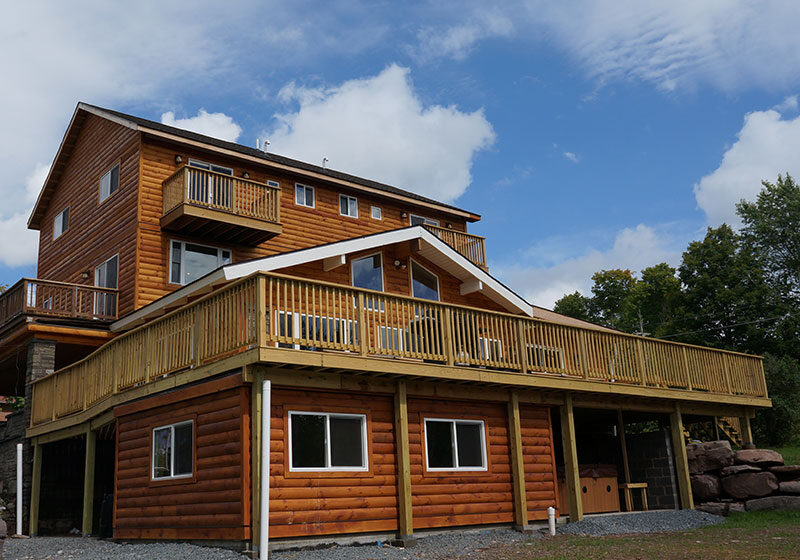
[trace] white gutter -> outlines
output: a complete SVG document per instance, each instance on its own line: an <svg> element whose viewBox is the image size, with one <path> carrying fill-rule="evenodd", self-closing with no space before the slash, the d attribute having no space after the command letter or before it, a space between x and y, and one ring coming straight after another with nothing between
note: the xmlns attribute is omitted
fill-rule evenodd
<svg viewBox="0 0 800 560"><path fill-rule="evenodd" d="M270 454L271 430L271 380L264 380L262 390L261 423L261 460L260 477L261 481L260 492L260 502L259 559L264 560L268 559L269 528Z"/></svg>
<svg viewBox="0 0 800 560"><path fill-rule="evenodd" d="M16 490L17 494L16 511L16 535L22 535L23 496L23 447L23 443L18 443L16 446L17 455L16 474Z"/></svg>

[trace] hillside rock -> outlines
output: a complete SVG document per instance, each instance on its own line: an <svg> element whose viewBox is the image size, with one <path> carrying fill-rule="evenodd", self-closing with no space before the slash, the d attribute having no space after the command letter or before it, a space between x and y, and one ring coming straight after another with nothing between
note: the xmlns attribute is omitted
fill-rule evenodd
<svg viewBox="0 0 800 560"><path fill-rule="evenodd" d="M714 442L696 443L687 445L687 455L689 470L691 474L699 474L719 470L723 468L734 464L734 454L728 441L712 441Z"/></svg>
<svg viewBox="0 0 800 560"><path fill-rule="evenodd" d="M749 472L761 472L762 469L751 465L741 464L739 465L735 465L723 468L720 472L720 475L724 477L733 475L737 474L741 474Z"/></svg>
<svg viewBox="0 0 800 560"><path fill-rule="evenodd" d="M771 450L763 449L744 449L735 453L735 464L746 464L766 468L785 464L781 454Z"/></svg>
<svg viewBox="0 0 800 560"><path fill-rule="evenodd" d="M785 510L800 511L800 496L771 496L747 501L745 505L747 511Z"/></svg>
<svg viewBox="0 0 800 560"><path fill-rule="evenodd" d="M782 465L778 466L774 466L769 468L770 472L773 472L779 479L784 480L796 480L800 479L800 465Z"/></svg>
<svg viewBox="0 0 800 560"><path fill-rule="evenodd" d="M695 509L709 514L723 516L727 516L729 511L729 503L711 502L706 503L702 503L695 506Z"/></svg>
<svg viewBox="0 0 800 560"><path fill-rule="evenodd" d="M800 494L800 480L796 481L787 481L779 483L779 491L784 494Z"/></svg>
<svg viewBox="0 0 800 560"><path fill-rule="evenodd" d="M716 476L708 474L691 475L691 483L692 491L697 498L703 501L720 497L721 489L720 481Z"/></svg>
<svg viewBox="0 0 800 560"><path fill-rule="evenodd" d="M774 474L767 472L759 472L757 473L748 473L733 475L722 479L722 486L725 492L730 496L738 500L763 497L776 491L779 487L777 479Z"/></svg>

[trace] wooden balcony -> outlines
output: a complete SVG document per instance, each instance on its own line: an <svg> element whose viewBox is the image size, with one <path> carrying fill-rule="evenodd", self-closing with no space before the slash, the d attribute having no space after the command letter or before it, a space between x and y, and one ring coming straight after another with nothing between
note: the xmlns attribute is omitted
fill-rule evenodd
<svg viewBox="0 0 800 560"><path fill-rule="evenodd" d="M485 238L451 229L425 224L424 227L438 237L463 256L485 270L488 270L486 263L485 248Z"/></svg>
<svg viewBox="0 0 800 560"><path fill-rule="evenodd" d="M257 273L112 340L85 359L34 383L32 422L34 428L86 411L95 414L142 391L153 392L155 383L177 385L187 374L193 380L225 370L221 361L237 359L237 366L260 362L292 367L347 370L380 375L400 375L455 381L556 390L579 390L606 395L678 399L743 406L769 406L761 357L627 335L573 327L535 319L277 275Z"/></svg>
<svg viewBox="0 0 800 560"><path fill-rule="evenodd" d="M30 316L107 321L114 321L117 317L117 290L113 289L45 280L23 278L0 295L0 328L8 324L16 318L22 316Z"/></svg>
<svg viewBox="0 0 800 560"><path fill-rule="evenodd" d="M161 219L161 228L210 239L221 239L231 243L256 245L280 233L282 229L280 222L280 188L242 178L188 166L183 166L163 183L163 215Z"/></svg>

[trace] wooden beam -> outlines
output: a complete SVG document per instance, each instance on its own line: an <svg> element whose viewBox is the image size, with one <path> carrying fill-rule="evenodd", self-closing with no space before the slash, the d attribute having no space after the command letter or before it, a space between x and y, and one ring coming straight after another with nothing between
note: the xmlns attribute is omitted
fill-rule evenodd
<svg viewBox="0 0 800 560"><path fill-rule="evenodd" d="M261 481L261 416L263 391L262 376L254 372L251 390L251 504L251 550L255 550L258 546L260 541L260 503Z"/></svg>
<svg viewBox="0 0 800 560"><path fill-rule="evenodd" d="M754 442L751 427L750 416L746 413L744 416L740 417L740 423L742 430L741 436L744 444L754 444Z"/></svg>
<svg viewBox="0 0 800 560"><path fill-rule="evenodd" d="M413 536L413 516L409 441L408 420L407 389L405 381L397 381L394 403L395 415L395 430L397 442L397 462L398 468L397 481L399 526L399 538L403 540Z"/></svg>
<svg viewBox="0 0 800 560"><path fill-rule="evenodd" d="M575 522L583 520L583 510L581 492L574 420L574 412L571 394L566 393L564 405L560 407L561 425L565 465L565 474L567 493L569 505L569 522Z"/></svg>
<svg viewBox="0 0 800 560"><path fill-rule="evenodd" d="M39 509L41 483L42 451L42 445L35 437L32 443L33 447L33 461L31 491L31 499L29 511L29 532L30 536L36 536L38 533Z"/></svg>
<svg viewBox="0 0 800 560"><path fill-rule="evenodd" d="M460 295L466 295L483 290L483 284L481 280L475 279L470 279L460 284Z"/></svg>
<svg viewBox="0 0 800 560"><path fill-rule="evenodd" d="M93 518L95 469L96 449L96 433L87 424L86 435L84 475L82 530L83 536L90 536L93 532Z"/></svg>
<svg viewBox="0 0 800 560"><path fill-rule="evenodd" d="M670 422L674 456L682 509L692 509L694 508L688 464L686 446L683 433L684 429L682 419L680 403L676 403L674 411L670 415Z"/></svg>
<svg viewBox="0 0 800 560"><path fill-rule="evenodd" d="M523 448L521 438L521 425L519 399L518 390L511 390L508 406L509 437L510 443L514 505L514 512L515 528L522 531L526 530L528 526L528 515Z"/></svg>
<svg viewBox="0 0 800 560"><path fill-rule="evenodd" d="M345 265L346 261L346 255L343 254L323 259L323 269L326 273L341 266Z"/></svg>
<svg viewBox="0 0 800 560"><path fill-rule="evenodd" d="M629 460L627 450L626 438L623 415L622 409L618 409L618 425L620 441L622 452L624 476L625 483L631 483L630 476Z"/></svg>

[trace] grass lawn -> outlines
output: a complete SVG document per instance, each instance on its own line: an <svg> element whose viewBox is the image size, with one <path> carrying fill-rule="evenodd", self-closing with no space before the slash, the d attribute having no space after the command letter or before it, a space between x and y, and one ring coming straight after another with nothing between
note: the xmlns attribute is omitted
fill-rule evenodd
<svg viewBox="0 0 800 560"><path fill-rule="evenodd" d="M775 448L774 450L782 454L786 465L795 465L800 464L800 445L797 445L780 448Z"/></svg>
<svg viewBox="0 0 800 560"><path fill-rule="evenodd" d="M759 559L782 560L797 560L800 556L800 512L751 512L731 516L724 524L683 532L637 535L594 537L563 536L529 541L525 544L499 546L483 550L481 558L502 559L596 560L666 560L689 559L712 560L748 560Z"/></svg>

